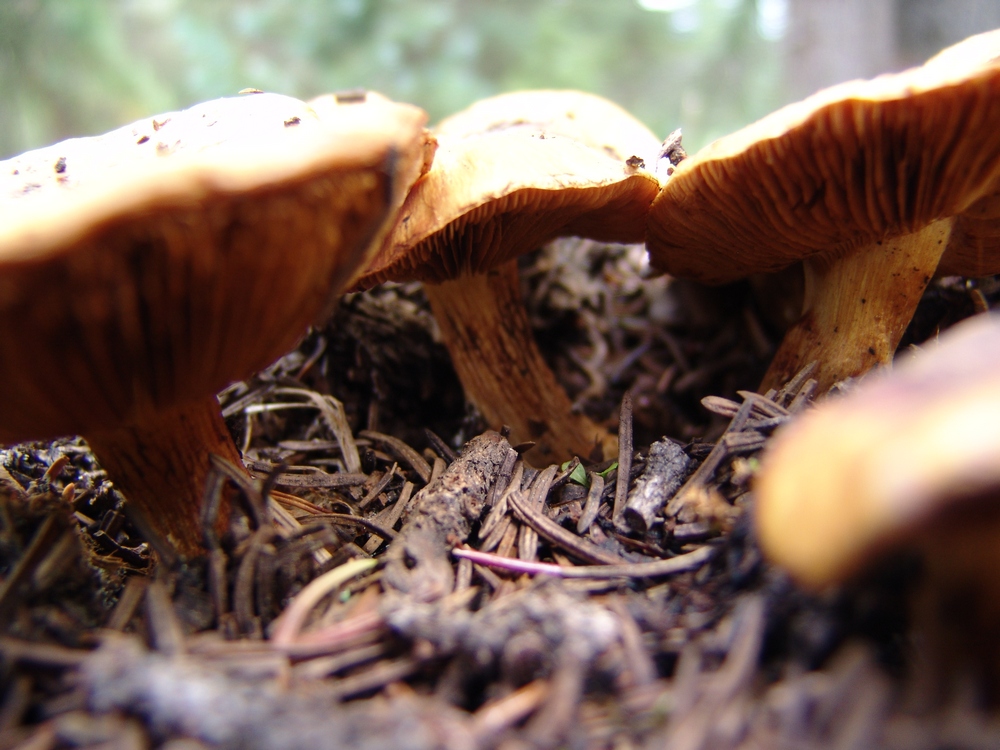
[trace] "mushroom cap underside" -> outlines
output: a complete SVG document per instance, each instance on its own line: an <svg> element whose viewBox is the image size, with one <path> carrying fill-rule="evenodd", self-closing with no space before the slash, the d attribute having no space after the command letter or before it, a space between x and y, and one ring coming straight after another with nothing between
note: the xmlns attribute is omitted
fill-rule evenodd
<svg viewBox="0 0 1000 750"><path fill-rule="evenodd" d="M211 395L235 379L249 375L289 349L361 264L422 167L425 115L417 108L376 99L374 105L346 105L342 116L320 116L302 102L278 95L255 95L206 103L182 112L157 116L94 138L67 141L0 163L3 227L0 231L0 379L6 400L0 420L0 441L13 441L95 431L142 420L143 415Z"/></svg>
<svg viewBox="0 0 1000 750"><path fill-rule="evenodd" d="M915 540L923 530L969 506L968 501L1000 493L1000 315L983 314L958 325L892 370L871 376L848 395L826 401L779 432L766 453L754 488L756 525L764 552L803 584L816 588L846 579L878 555Z"/></svg>
<svg viewBox="0 0 1000 750"><path fill-rule="evenodd" d="M629 166L569 137L541 137L517 130L456 138L440 135L438 151L432 169L413 186L384 245L357 284L357 288L368 288L384 281L419 280L433 283L455 278L464 273L481 273L530 251L559 236L582 236L609 242L641 242L649 206L660 186L653 174Z"/></svg>
<svg viewBox="0 0 1000 750"><path fill-rule="evenodd" d="M934 220L960 214L990 191L1000 171L1000 30L968 39L918 68L865 81L853 81L826 89L717 141L680 163L651 208L647 241L653 266L667 272L715 284L726 283L754 273L775 271L815 254L840 254L866 244L917 231Z"/></svg>

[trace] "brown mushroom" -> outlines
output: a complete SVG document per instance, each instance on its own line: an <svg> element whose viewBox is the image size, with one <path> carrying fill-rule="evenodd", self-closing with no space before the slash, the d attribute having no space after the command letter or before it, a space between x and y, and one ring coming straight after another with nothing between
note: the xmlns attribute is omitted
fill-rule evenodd
<svg viewBox="0 0 1000 750"><path fill-rule="evenodd" d="M875 558L907 546L931 552L937 567L956 566L955 574L980 575L973 568L979 566L1000 590L1000 561L1000 469L1000 314L981 314L952 328L922 351L902 358L893 370L870 375L845 396L829 399L776 433L765 454L754 487L756 525L763 551L804 585L815 589L847 579Z"/></svg>
<svg viewBox="0 0 1000 750"><path fill-rule="evenodd" d="M679 164L651 209L648 242L653 267L715 285L758 273L777 271L803 259L806 281L803 316L787 333L762 384L762 390L780 385L811 360L820 362L814 375L822 389L890 360L923 290L937 268L955 220L992 191L1000 171L1000 35L1000 31L975 36L939 54L922 66L902 73L834 86L719 140Z"/></svg>
<svg viewBox="0 0 1000 750"><path fill-rule="evenodd" d="M634 242L642 239L647 209L660 186L656 178L629 158L641 151L654 153L658 143L648 129L633 151L630 139L641 126L614 140L610 126L592 142L582 137L587 123L567 116L582 97L590 104L593 97L575 92L540 92L504 96L508 120L479 116L491 103L450 118L435 129L440 145L432 168L413 188L383 249L357 285L363 289L384 281L421 279L467 397L475 404L492 427L510 426L512 443L535 441L530 460L545 463L598 453L609 456L617 452L616 441L604 428L572 410L571 402L538 351L521 298L516 258L559 236L578 235L605 241ZM576 123L569 136L544 111L537 115L536 103L554 100L566 120ZM620 110L606 102L608 119L614 120Z"/></svg>
<svg viewBox="0 0 1000 750"><path fill-rule="evenodd" d="M423 112L373 95L366 102L331 108L321 116L298 100L267 93L217 100L143 120L98 137L69 140L0 163L0 429L0 441L12 442L81 433L134 507L184 554L197 552L202 537L197 512L211 452L238 463L240 457L222 421L215 393L234 380L245 377L288 351L369 256L426 160Z"/></svg>

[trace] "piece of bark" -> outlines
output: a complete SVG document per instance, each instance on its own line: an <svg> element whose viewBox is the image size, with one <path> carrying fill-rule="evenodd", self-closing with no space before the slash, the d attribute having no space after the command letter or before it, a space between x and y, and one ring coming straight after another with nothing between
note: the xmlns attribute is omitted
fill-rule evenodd
<svg viewBox="0 0 1000 750"><path fill-rule="evenodd" d="M679 445L668 439L664 439L651 445L645 468L628 497L624 511L624 519L631 529L644 534L652 524L655 518L679 489L690 470L691 459Z"/></svg>
<svg viewBox="0 0 1000 750"><path fill-rule="evenodd" d="M489 431L470 440L461 454L440 476L415 495L406 515L403 526L386 553L387 563L382 582L388 587L404 592L422 601L432 601L451 592L454 584L454 576L449 550L468 539L472 522L479 518L489 489L495 480L507 455L510 443L496 432Z"/></svg>

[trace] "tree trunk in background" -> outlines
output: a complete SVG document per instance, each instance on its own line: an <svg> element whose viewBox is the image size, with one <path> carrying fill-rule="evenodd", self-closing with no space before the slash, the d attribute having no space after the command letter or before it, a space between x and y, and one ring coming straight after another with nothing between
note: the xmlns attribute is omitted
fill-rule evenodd
<svg viewBox="0 0 1000 750"><path fill-rule="evenodd" d="M940 50L976 33L1000 27L1000 0L896 0L900 62L905 67L919 65Z"/></svg>
<svg viewBox="0 0 1000 750"><path fill-rule="evenodd" d="M868 78L898 69L895 0L788 0L788 25L785 39L787 99L794 102L832 84L858 78Z"/></svg>
<svg viewBox="0 0 1000 750"><path fill-rule="evenodd" d="M976 33L1000 27L1000 0L787 0L788 26L783 42L785 57L786 101L796 101L827 86L857 78L869 78L881 73L898 71L922 63L942 49Z"/></svg>

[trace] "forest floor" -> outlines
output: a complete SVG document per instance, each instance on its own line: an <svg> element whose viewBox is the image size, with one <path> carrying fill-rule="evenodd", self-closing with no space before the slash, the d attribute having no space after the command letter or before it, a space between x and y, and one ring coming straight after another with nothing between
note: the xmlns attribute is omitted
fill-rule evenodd
<svg viewBox="0 0 1000 750"><path fill-rule="evenodd" d="M220 394L224 414L256 483L220 464L208 500L225 491L235 499L227 533L212 538L207 557L184 561L133 523L120 497L80 439L16 446L0 453L0 750L66 748L505 748L798 748L1000 748L1000 723L988 682L962 661L932 653L908 614L922 575L918 559L891 560L851 585L808 595L760 556L754 537L752 479L771 433L809 405L807 382L767 398L752 393L776 344L787 300L746 283L713 290L646 275L642 248L559 240L522 264L523 287L541 348L578 407L634 444L625 462L531 468L467 406L418 284L346 296L332 320L266 371ZM1000 284L951 278L933 281L901 346L917 345L1000 298ZM690 518L648 505L670 485L698 507Z"/></svg>

